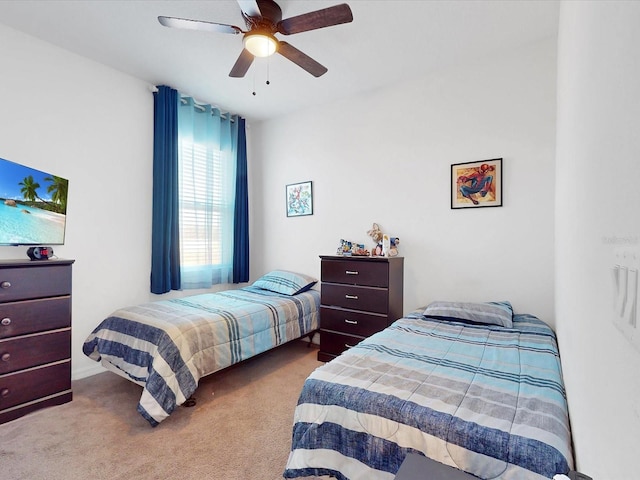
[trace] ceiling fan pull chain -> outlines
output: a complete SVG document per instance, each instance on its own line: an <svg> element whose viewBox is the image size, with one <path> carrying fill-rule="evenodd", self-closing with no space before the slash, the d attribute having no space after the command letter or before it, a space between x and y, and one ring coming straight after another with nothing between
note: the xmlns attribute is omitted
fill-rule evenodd
<svg viewBox="0 0 640 480"><path fill-rule="evenodd" d="M270 57L267 57L267 76L266 85L270 85L269 75L270 69L269 70L270 64Z"/></svg>

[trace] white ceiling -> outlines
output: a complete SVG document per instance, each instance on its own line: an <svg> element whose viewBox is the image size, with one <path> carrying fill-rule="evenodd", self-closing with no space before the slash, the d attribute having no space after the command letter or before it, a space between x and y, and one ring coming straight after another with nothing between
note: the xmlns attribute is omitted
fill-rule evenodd
<svg viewBox="0 0 640 480"><path fill-rule="evenodd" d="M264 59L256 59L244 79L230 78L228 74L242 48L242 36L162 27L157 20L158 15L172 16L245 26L236 0L192 1L187 0L0 0L0 23L21 31L156 85L166 84L203 102L213 104L251 120L259 121L392 84L431 71L451 66L556 35L558 19L558 0L279 0L284 19L347 1L355 17L352 23L287 36L277 35L327 67L329 72L317 79L280 55Z"/></svg>

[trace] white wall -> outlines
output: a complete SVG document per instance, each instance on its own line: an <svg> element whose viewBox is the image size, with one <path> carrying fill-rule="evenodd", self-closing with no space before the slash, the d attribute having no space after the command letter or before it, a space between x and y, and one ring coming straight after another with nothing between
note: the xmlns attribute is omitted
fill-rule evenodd
<svg viewBox="0 0 640 480"><path fill-rule="evenodd" d="M145 83L5 27L0 27L0 63L2 67L0 78L0 157L52 173L69 179L68 220L65 245L53 248L58 257L76 259L73 269L73 296L72 365L75 378L98 365L81 354L81 344L88 334L107 314L119 307L148 300L152 296L149 292L152 170L153 98ZM26 247L0 247L0 258L26 258Z"/></svg>
<svg viewBox="0 0 640 480"><path fill-rule="evenodd" d="M373 246L366 231L377 221L387 233L400 237L400 254L405 257L405 313L434 300L511 300L516 311L533 313L553 325L554 283L554 193L556 42L554 38L520 50L447 71L330 105L251 126L253 194L264 201L252 203L252 275L278 267L319 275L319 254L334 254L341 238ZM451 164L503 157L504 207L458 210L450 210L450 168ZM287 218L285 212L285 184L313 180L314 212L312 216Z"/></svg>
<svg viewBox="0 0 640 480"><path fill-rule="evenodd" d="M640 170L640 64L638 50L640 43L640 2L563 2L561 9L558 64L557 191L556 250L556 319L569 404L578 468L598 480L638 478L637 458L640 446L640 354L614 326L611 267L616 263L614 256L619 248L640 254L640 197L636 194Z"/></svg>
<svg viewBox="0 0 640 480"><path fill-rule="evenodd" d="M159 296L150 293L150 267L153 143L153 96L146 83L37 39L0 25L0 63L2 67L0 84L0 157L67 178L69 182L69 191L65 245L53 247L57 257L74 259L72 305L72 377L76 379L104 370L82 353L82 343L99 322L118 308L150 301L200 293L206 290L175 291ZM0 247L0 259L27 259L25 247ZM235 286L218 285L208 291L214 291Z"/></svg>

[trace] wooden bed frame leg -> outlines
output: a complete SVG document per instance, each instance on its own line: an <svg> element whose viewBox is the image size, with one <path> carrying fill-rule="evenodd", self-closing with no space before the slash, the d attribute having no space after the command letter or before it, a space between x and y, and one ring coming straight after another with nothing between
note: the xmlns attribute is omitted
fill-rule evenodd
<svg viewBox="0 0 640 480"><path fill-rule="evenodd" d="M188 407L193 407L195 406L197 402L195 397L191 396L184 402L183 406Z"/></svg>

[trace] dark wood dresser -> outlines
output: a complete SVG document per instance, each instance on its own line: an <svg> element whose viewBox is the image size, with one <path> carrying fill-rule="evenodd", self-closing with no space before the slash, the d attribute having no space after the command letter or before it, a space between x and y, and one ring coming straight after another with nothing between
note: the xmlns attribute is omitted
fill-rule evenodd
<svg viewBox="0 0 640 480"><path fill-rule="evenodd" d="M320 326L320 349L318 353L318 361L329 361L367 337L385 328L403 315L403 257L357 257L321 256L321 303Z"/></svg>
<svg viewBox="0 0 640 480"><path fill-rule="evenodd" d="M0 261L0 424L10 421L41 408L65 403L72 400L71 380L71 293L73 260L13 261Z"/></svg>

